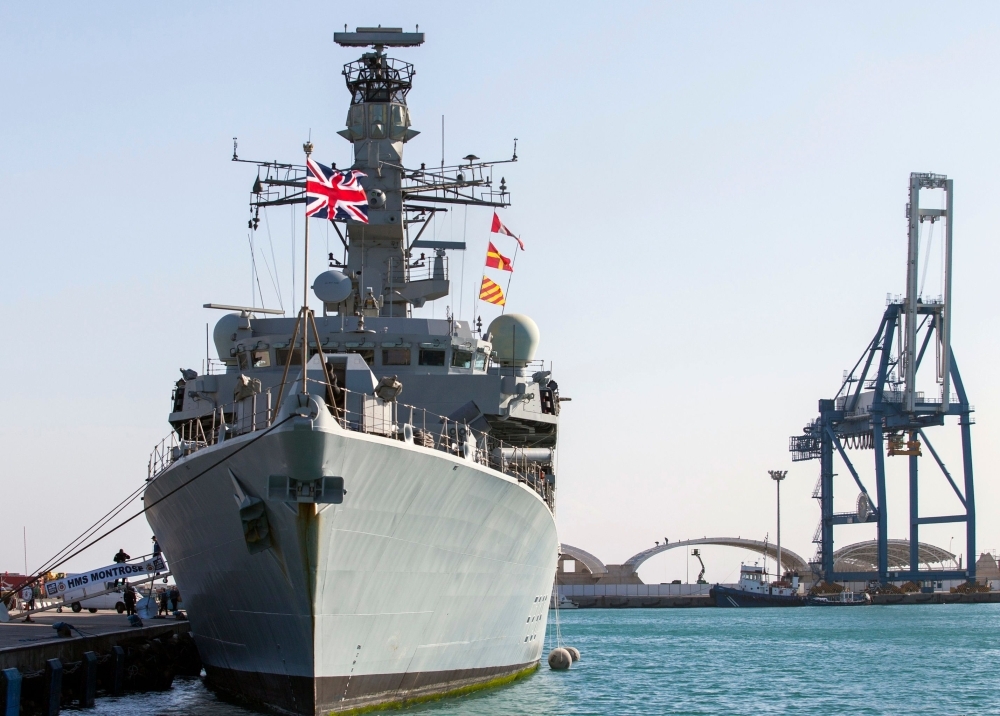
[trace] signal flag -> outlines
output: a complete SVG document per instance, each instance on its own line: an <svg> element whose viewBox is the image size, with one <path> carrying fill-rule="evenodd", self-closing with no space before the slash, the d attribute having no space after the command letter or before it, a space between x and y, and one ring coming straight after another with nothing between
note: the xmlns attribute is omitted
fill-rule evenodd
<svg viewBox="0 0 1000 716"><path fill-rule="evenodd" d="M502 306L505 305L505 297L501 287L484 275L481 287L479 298L489 303Z"/></svg>
<svg viewBox="0 0 1000 716"><path fill-rule="evenodd" d="M506 271L513 272L513 264L511 260L501 254L490 241L486 257L486 266L492 268L500 269Z"/></svg>
<svg viewBox="0 0 1000 716"><path fill-rule="evenodd" d="M504 234L513 238L517 241L522 251L525 250L524 245L520 238L511 232L500 220L498 215L495 210L491 228L491 232L494 233Z"/></svg>

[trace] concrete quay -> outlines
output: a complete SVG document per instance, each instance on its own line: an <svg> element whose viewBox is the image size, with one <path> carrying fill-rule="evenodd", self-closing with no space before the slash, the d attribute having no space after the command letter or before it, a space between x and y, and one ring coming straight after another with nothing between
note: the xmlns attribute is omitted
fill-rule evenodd
<svg viewBox="0 0 1000 716"><path fill-rule="evenodd" d="M686 608L715 607L714 601L707 595L671 596L663 597L606 595L604 596L580 596L566 597L580 608Z"/></svg>
<svg viewBox="0 0 1000 716"><path fill-rule="evenodd" d="M13 716L17 714L55 714L64 706L93 706L95 695L169 689L175 675L198 675L202 666L186 620L166 619L147 619L141 627L130 627L126 616L100 612L72 614L44 613L33 615L30 624L20 620L0 624L0 716ZM72 626L71 636L59 636L53 625L59 622Z"/></svg>
<svg viewBox="0 0 1000 716"><path fill-rule="evenodd" d="M1000 592L992 591L977 593L957 593L943 592L896 594L878 594L872 595L872 605L946 604L1000 603Z"/></svg>
<svg viewBox="0 0 1000 716"><path fill-rule="evenodd" d="M706 594L698 594L666 596L627 594L625 587L635 585L605 585L622 587L620 595L616 589L609 589L602 595L572 593L564 587L560 587L560 594L580 608L682 608L715 607L714 601ZM872 595L872 605L958 604L1000 603L1000 592L968 593L933 592L935 593L882 594Z"/></svg>

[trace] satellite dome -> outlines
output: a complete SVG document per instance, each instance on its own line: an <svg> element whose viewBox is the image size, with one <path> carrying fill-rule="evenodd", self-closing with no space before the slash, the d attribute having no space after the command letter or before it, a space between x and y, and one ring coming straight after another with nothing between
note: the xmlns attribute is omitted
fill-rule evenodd
<svg viewBox="0 0 1000 716"><path fill-rule="evenodd" d="M317 297L326 304L339 304L348 298L353 290L351 279L341 272L336 270L328 270L317 276L312 287Z"/></svg>
<svg viewBox="0 0 1000 716"><path fill-rule="evenodd" d="M231 313L223 316L217 323L213 332L213 337L219 360L226 362L232 360L230 352L234 345L234 341L233 337L239 328L242 316L238 313Z"/></svg>
<svg viewBox="0 0 1000 716"><path fill-rule="evenodd" d="M540 339L540 334L537 325L530 317L520 314L506 314L498 317L489 324L488 331L497 360L501 365L523 367L533 359Z"/></svg>

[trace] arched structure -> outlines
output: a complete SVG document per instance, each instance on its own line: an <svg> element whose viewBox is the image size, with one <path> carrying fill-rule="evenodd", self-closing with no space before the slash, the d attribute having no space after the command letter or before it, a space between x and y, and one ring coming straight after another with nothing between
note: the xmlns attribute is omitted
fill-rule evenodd
<svg viewBox="0 0 1000 716"><path fill-rule="evenodd" d="M592 575L598 576L609 573L607 567L600 559L588 552L576 547L564 543L560 545L560 554L564 557L569 557L584 565Z"/></svg>
<svg viewBox="0 0 1000 716"><path fill-rule="evenodd" d="M849 545L837 550L833 554L835 572L852 572L875 571L878 567L878 540L869 540ZM931 565L948 563L952 568L957 568L957 560L955 555L944 549L927 543L918 542L918 564L923 564L926 569L932 569ZM889 539L887 543L887 569L892 570L901 570L910 568L910 541L902 539Z"/></svg>
<svg viewBox="0 0 1000 716"><path fill-rule="evenodd" d="M741 548L777 559L777 547L773 543L741 538L721 537L719 538L705 538L666 543L643 551L629 558L622 566L637 572L639 568L646 560L665 551L681 547L700 545L714 545ZM782 552L782 562L785 569L804 575L810 571L807 561L795 553L783 547Z"/></svg>

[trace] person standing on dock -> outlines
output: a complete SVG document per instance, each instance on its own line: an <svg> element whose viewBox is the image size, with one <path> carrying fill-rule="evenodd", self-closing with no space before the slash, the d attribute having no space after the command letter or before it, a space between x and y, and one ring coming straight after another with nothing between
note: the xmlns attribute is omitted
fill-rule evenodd
<svg viewBox="0 0 1000 716"><path fill-rule="evenodd" d="M134 587L126 582L126 584L123 599L125 606L125 612L127 616L135 615L136 593Z"/></svg>

